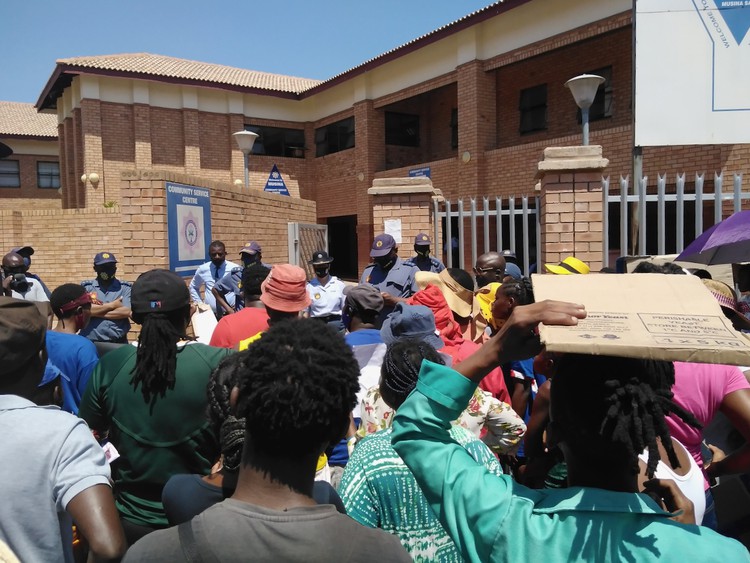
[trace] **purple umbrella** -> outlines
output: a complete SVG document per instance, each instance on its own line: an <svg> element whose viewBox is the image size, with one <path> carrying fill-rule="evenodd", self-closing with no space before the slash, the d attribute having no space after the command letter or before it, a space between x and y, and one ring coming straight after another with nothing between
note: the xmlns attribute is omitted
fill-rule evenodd
<svg viewBox="0 0 750 563"><path fill-rule="evenodd" d="M710 265L750 262L750 210L737 212L723 221L712 226L693 241L675 260Z"/></svg>

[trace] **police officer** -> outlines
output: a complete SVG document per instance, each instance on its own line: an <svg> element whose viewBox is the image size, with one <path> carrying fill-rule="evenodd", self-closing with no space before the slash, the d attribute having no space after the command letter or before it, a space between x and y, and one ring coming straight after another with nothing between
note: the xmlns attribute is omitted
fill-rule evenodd
<svg viewBox="0 0 750 563"><path fill-rule="evenodd" d="M95 342L127 343L127 334L130 329L130 315L131 283L116 279L117 261L113 253L106 252L99 252L94 258L93 268L96 273L96 279L80 282L91 296L92 303L90 323L79 333Z"/></svg>
<svg viewBox="0 0 750 563"><path fill-rule="evenodd" d="M420 233L415 237L414 248L416 255L405 261L406 264L415 266L421 271L426 271L435 273L439 273L446 268L441 261L434 257L430 256L431 244L431 239L426 233Z"/></svg>
<svg viewBox="0 0 750 563"><path fill-rule="evenodd" d="M271 265L262 262L262 249L260 245L257 241L248 241L239 252L243 266L236 266L223 276L210 290L216 299L216 311L218 317L241 310L244 306L244 299L241 293L241 285L242 273L245 267L254 264L260 264L271 270Z"/></svg>
<svg viewBox="0 0 750 563"><path fill-rule="evenodd" d="M345 284L335 276L330 275L330 266L333 260L324 249L313 252L311 260L307 263L312 265L316 276L307 283L306 289L311 301L308 311L309 316L329 324L343 333L342 311L345 299L344 294Z"/></svg>
<svg viewBox="0 0 750 563"><path fill-rule="evenodd" d="M398 248L392 236L388 234L382 234L375 237L370 255L374 262L365 268L359 283L367 283L375 286L381 293L384 299L385 305L379 316L377 325L378 327L399 301L403 301L418 291L415 276L419 269L415 266L407 264L397 256Z"/></svg>

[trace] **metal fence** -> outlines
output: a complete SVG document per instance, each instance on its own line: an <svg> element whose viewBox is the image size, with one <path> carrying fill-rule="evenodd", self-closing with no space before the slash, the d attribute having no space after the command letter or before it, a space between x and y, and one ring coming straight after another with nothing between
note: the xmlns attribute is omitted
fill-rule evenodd
<svg viewBox="0 0 750 563"><path fill-rule="evenodd" d="M657 176L655 192L647 176L643 176L631 193L629 177L619 177L619 193L611 193L609 176L602 180L604 208L603 213L603 230L604 236L603 261L605 266L609 265L610 225L617 219L619 226L620 255L637 254L665 254L680 253L690 242L707 228L721 221L726 211L736 212L742 210L742 201L750 199L750 192L742 192L742 174L733 174L731 191L724 189L725 179L724 174L713 174L713 192L704 192L706 181L704 174L696 174L692 186L687 185L686 174L675 175L674 183L668 183L667 174ZM706 225L705 216L713 206L713 223ZM686 215L686 206L694 207L691 220ZM612 207L619 207L616 213L611 215Z"/></svg>
<svg viewBox="0 0 750 563"><path fill-rule="evenodd" d="M434 246L438 253L438 242L442 243L439 248L444 252L446 267L465 267L466 231L468 227L470 238L471 267L476 263L478 255L493 250L500 251L508 248L514 251L524 272L528 274L530 264L536 262L541 254L541 232L538 211L540 207L538 197L530 196L498 198L482 197L480 210L477 206L477 198L469 198L467 211L464 199L451 201L433 202ZM481 236L482 242L481 252L478 246L478 240ZM442 225L443 238L439 237Z"/></svg>
<svg viewBox="0 0 750 563"><path fill-rule="evenodd" d="M314 278L314 272L312 267L308 262L313 252L320 250L328 251L328 225L300 223L290 223L288 225L288 247L289 263L293 265L297 265L303 268L306 272L308 279Z"/></svg>

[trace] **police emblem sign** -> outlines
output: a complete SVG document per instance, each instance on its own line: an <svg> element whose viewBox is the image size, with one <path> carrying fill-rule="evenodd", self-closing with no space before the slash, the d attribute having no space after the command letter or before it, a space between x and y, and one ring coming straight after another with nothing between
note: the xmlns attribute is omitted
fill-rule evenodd
<svg viewBox="0 0 750 563"><path fill-rule="evenodd" d="M276 164L274 164L264 189L265 192L275 193L281 195L289 196L290 194Z"/></svg>
<svg viewBox="0 0 750 563"><path fill-rule="evenodd" d="M192 275L197 267L209 259L207 252L211 237L210 192L206 188L184 185L167 181L166 186L169 258L169 266L172 271L184 275Z"/></svg>

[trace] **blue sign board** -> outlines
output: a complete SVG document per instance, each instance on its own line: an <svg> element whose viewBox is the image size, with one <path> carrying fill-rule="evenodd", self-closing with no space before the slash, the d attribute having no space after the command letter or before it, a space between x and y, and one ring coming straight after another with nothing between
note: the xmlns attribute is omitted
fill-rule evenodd
<svg viewBox="0 0 750 563"><path fill-rule="evenodd" d="M170 182L166 182L167 218L169 258L169 269L181 275L192 275L197 267L209 259L208 253L211 237L210 193L209 189Z"/></svg>
<svg viewBox="0 0 750 563"><path fill-rule="evenodd" d="M422 168L410 169L409 172L409 177L426 177L431 178L431 167L420 167Z"/></svg>
<svg viewBox="0 0 750 563"><path fill-rule="evenodd" d="M288 196L290 195L288 190L276 164L274 164L264 189L264 191Z"/></svg>

